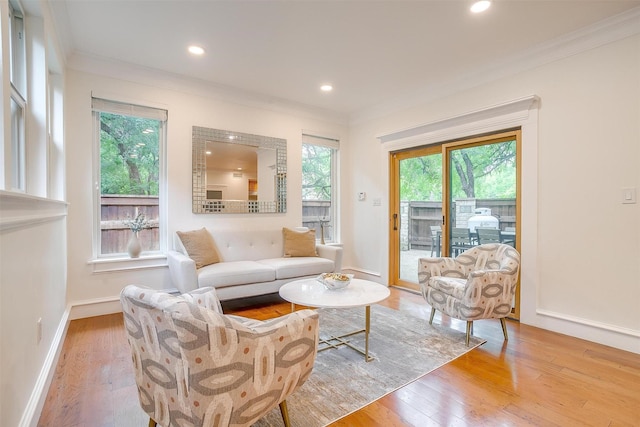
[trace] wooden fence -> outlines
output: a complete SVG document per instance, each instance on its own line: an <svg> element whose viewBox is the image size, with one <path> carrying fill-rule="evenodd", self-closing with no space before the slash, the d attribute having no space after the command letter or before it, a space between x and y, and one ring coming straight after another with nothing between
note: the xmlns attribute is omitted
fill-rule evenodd
<svg viewBox="0 0 640 427"><path fill-rule="evenodd" d="M302 200L302 226L315 229L317 238L320 239L321 235L321 222L324 223L324 238L326 242L334 241L334 230L332 226L331 209L331 201Z"/></svg>
<svg viewBox="0 0 640 427"><path fill-rule="evenodd" d="M152 228L143 230L138 235L143 251L159 251L159 213L158 196L109 195L101 197L101 254L125 253L132 231L123 221L135 218L138 213L142 213L149 222Z"/></svg>
<svg viewBox="0 0 640 427"><path fill-rule="evenodd" d="M442 225L442 201L411 201L409 202L401 202L401 218L402 224L407 224L406 228L401 226L401 242L406 242L401 249L431 249L432 235L430 226ZM465 204L469 207L469 202L476 208L491 208L491 214L499 219L499 228L504 231L506 227L516 227L516 206L515 199L464 199ZM473 209L466 215L458 212L455 200L452 205L453 218L452 223L462 227L466 227L468 218L474 215ZM403 232L406 237L402 236Z"/></svg>
<svg viewBox="0 0 640 427"><path fill-rule="evenodd" d="M101 197L101 246L102 254L125 253L131 232L128 226L124 224L123 220L135 218L138 213L142 213L151 224L151 229L143 230L138 234L143 251L159 251L159 231L158 227L159 209L157 196L144 196L110 195ZM431 225L442 225L442 203L438 201L412 201L410 202L401 202L401 240L404 249L431 249ZM331 201L312 201L304 200L303 205L303 226L316 229L316 236L320 239L321 222L325 223L324 232L325 241L334 241L334 230L331 225ZM515 199L475 199L475 208L490 208L493 216L499 218L499 226L502 231L507 227L515 227L516 211ZM456 202L452 207L455 223Z"/></svg>

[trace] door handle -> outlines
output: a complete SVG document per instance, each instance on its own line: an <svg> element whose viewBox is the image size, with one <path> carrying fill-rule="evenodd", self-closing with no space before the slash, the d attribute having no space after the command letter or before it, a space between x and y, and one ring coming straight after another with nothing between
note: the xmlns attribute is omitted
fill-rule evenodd
<svg viewBox="0 0 640 427"><path fill-rule="evenodd" d="M395 213L393 215L394 226L393 224L393 230L396 231L398 230L397 225L397 221L398 215L399 214Z"/></svg>

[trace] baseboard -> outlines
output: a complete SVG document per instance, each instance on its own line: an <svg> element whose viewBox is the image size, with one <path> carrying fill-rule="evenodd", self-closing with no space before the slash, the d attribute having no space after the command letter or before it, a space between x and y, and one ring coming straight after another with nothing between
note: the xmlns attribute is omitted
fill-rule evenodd
<svg viewBox="0 0 640 427"><path fill-rule="evenodd" d="M37 379L20 421L19 427L36 427L39 421L42 410L48 393L61 351L63 346L70 320L69 316L71 309L67 307L56 330L50 347L39 375Z"/></svg>
<svg viewBox="0 0 640 427"><path fill-rule="evenodd" d="M565 314L542 309L536 309L537 319L535 326L560 333L639 354L640 354L640 331L632 329L595 321Z"/></svg>
<svg viewBox="0 0 640 427"><path fill-rule="evenodd" d="M341 271L353 271L357 273L361 273L368 276L377 277L381 277L381 273L380 272L376 272L363 269L354 267L342 267Z"/></svg>
<svg viewBox="0 0 640 427"><path fill-rule="evenodd" d="M114 296L112 297L108 297L83 301L73 303L71 307L70 320L73 320L109 314L117 313L122 311L122 307L118 296Z"/></svg>
<svg viewBox="0 0 640 427"><path fill-rule="evenodd" d="M71 304L70 320L74 320L79 319L122 312L122 307L118 296L112 296L110 297L99 298L75 302ZM172 288L170 289L164 289L161 291L173 294L177 294L180 292L176 289Z"/></svg>

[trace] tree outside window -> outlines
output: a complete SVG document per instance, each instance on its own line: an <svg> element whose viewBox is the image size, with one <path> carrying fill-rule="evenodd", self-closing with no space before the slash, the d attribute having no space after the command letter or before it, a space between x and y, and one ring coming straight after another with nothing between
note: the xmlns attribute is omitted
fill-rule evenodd
<svg viewBox="0 0 640 427"><path fill-rule="evenodd" d="M113 110L118 112L99 110L108 110L110 105L108 101L98 100L99 111L94 107L99 138L99 179L100 183L99 202L99 234L98 255L111 255L125 253L132 232L128 224L136 218L145 220L149 227L139 231L138 236L143 252L160 251L160 240L159 225L160 215L161 149L164 138L164 120L146 117L150 114L132 115L119 113L123 108L122 104L113 103ZM141 107L143 112L149 110Z"/></svg>
<svg viewBox="0 0 640 427"><path fill-rule="evenodd" d="M160 121L156 120L118 115L119 114L100 113L100 140L101 176L101 194L106 195L131 195L158 196L159 190L159 150L158 137L160 129Z"/></svg>
<svg viewBox="0 0 640 427"><path fill-rule="evenodd" d="M302 143L302 194L303 216L303 225L311 228L315 228L317 240L326 242L335 242L335 203L334 178L336 149L325 146Z"/></svg>
<svg viewBox="0 0 640 427"><path fill-rule="evenodd" d="M516 146L514 140L505 142L484 145L453 151L451 157L451 190L454 199L465 198L496 198L500 199L517 197L514 179L515 171ZM401 200L442 201L442 155L430 155L403 160L401 170L400 188Z"/></svg>

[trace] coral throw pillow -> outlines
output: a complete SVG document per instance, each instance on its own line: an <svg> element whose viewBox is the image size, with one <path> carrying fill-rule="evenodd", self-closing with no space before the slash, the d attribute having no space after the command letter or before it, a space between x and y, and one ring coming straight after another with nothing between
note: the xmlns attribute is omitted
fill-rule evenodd
<svg viewBox="0 0 640 427"><path fill-rule="evenodd" d="M286 228L283 228L284 248L284 257L314 257L318 256L316 250L315 229L310 229L306 231L298 231Z"/></svg>
<svg viewBox="0 0 640 427"><path fill-rule="evenodd" d="M183 232L178 231L177 233L189 257L195 261L197 269L208 265L220 262L213 239L208 231L203 227L202 229Z"/></svg>

